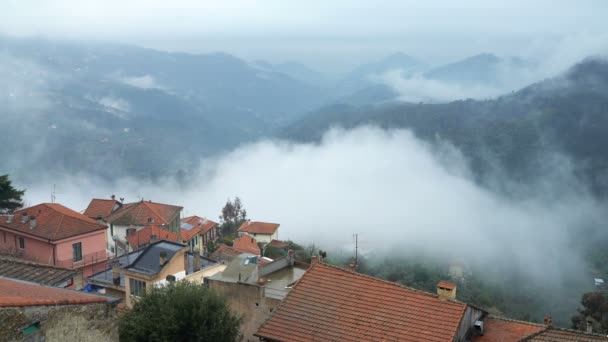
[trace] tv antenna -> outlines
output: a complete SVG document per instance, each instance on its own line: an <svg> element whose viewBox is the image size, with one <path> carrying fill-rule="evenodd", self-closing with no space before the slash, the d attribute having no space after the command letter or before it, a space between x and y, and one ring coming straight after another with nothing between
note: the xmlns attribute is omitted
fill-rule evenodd
<svg viewBox="0 0 608 342"><path fill-rule="evenodd" d="M353 236L353 237L355 240L355 260L354 265L355 263L355 269L357 269L358 265L358 233L354 233Z"/></svg>
<svg viewBox="0 0 608 342"><path fill-rule="evenodd" d="M56 184L53 184L53 188L51 194L51 203L55 203L56 197Z"/></svg>

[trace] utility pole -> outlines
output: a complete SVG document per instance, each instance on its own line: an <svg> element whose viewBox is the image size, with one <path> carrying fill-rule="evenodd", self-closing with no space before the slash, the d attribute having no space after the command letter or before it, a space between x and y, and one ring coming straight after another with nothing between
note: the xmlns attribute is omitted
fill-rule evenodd
<svg viewBox="0 0 608 342"><path fill-rule="evenodd" d="M355 240L355 269L357 269L358 265L358 235L360 234L354 233L353 236Z"/></svg>

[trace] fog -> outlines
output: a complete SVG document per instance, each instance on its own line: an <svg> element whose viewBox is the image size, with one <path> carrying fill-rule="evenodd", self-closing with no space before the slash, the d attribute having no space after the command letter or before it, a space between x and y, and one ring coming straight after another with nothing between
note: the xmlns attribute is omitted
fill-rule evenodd
<svg viewBox="0 0 608 342"><path fill-rule="evenodd" d="M181 186L171 179L143 184L135 179L122 179L109 183L87 175L66 175L64 179L45 180L35 184L18 184L27 187L26 203L49 202L54 183L58 202L77 210L84 210L91 198L124 197L126 202L142 199L184 206L184 214L205 216L217 221L220 209L229 197L240 196L251 220L281 223L279 238L294 240L302 244L314 244L330 251L353 250L352 233L359 233L361 252L421 249L441 257L496 261L501 264L524 269L539 277L556 279L582 271L580 254L571 244L572 237L606 219L606 213L570 174L567 159L558 158L548 165L555 177L548 173L544 184L528 185L528 195L514 199L479 186L473 181L467 163L458 150L447 144L428 144L419 140L406 130L383 130L372 127L362 127L351 131L336 129L329 131L319 144L297 144L280 141L263 141L243 146L218 158L203 160L191 179ZM561 192L545 192L553 188L562 188Z"/></svg>

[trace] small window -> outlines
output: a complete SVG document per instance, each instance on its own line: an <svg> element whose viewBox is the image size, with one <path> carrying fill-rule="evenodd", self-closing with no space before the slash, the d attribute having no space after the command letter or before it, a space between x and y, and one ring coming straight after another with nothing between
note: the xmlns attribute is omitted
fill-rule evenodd
<svg viewBox="0 0 608 342"><path fill-rule="evenodd" d="M5 232L3 232L3 241L6 245L7 241L7 233Z"/></svg>
<svg viewBox="0 0 608 342"><path fill-rule="evenodd" d="M19 237L19 247L20 249L24 249L25 247L25 241L23 237Z"/></svg>
<svg viewBox="0 0 608 342"><path fill-rule="evenodd" d="M138 279L129 278L130 288L130 294L135 296L139 296L143 294L145 291L146 287L146 283L144 281L136 280Z"/></svg>
<svg viewBox="0 0 608 342"><path fill-rule="evenodd" d="M81 242L76 243L72 244L73 254L73 261L81 261L82 259L82 246Z"/></svg>

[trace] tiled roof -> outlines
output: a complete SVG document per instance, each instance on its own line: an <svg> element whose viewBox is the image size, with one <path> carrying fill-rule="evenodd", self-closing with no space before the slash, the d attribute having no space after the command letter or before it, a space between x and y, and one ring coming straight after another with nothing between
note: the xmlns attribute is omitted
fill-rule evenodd
<svg viewBox="0 0 608 342"><path fill-rule="evenodd" d="M217 261L232 261L233 258L241 254L242 254L242 252L230 246L226 245L220 245L216 251L209 255L210 258Z"/></svg>
<svg viewBox="0 0 608 342"><path fill-rule="evenodd" d="M114 208L118 206L118 207L122 205L121 203L115 200L111 199L92 199L88 206L83 213L84 215L93 219L97 219L99 217L104 218L108 216L113 212Z"/></svg>
<svg viewBox="0 0 608 342"><path fill-rule="evenodd" d="M98 296L94 296L71 290L56 288L20 281L0 277L0 307L18 307L29 306L52 305L81 304L105 302L108 300Z"/></svg>
<svg viewBox="0 0 608 342"><path fill-rule="evenodd" d="M254 237L247 236L243 236L238 238L233 241L233 248L243 252L248 253L259 256L261 252Z"/></svg>
<svg viewBox="0 0 608 342"><path fill-rule="evenodd" d="M104 230L108 228L104 225L100 225L94 220L84 215L56 203L44 203L38 205L16 211L11 222L8 222L8 216L0 216L0 226L13 230L45 239L58 240L88 233L99 230ZM29 221L29 216L35 216L35 227L31 227ZM28 218L28 222L22 223L23 213Z"/></svg>
<svg viewBox="0 0 608 342"><path fill-rule="evenodd" d="M125 268L126 270L147 275L154 275L159 273L164 266L159 264L161 253L165 253L167 262L173 258L177 253L185 247L185 245L176 242L164 241L158 241L146 247L142 253Z"/></svg>
<svg viewBox="0 0 608 342"><path fill-rule="evenodd" d="M453 282L444 281L443 280L439 282L437 286L438 287L445 289L453 290L456 286Z"/></svg>
<svg viewBox="0 0 608 342"><path fill-rule="evenodd" d="M269 244L274 247L279 248L287 248L289 246L288 243L273 239Z"/></svg>
<svg viewBox="0 0 608 342"><path fill-rule="evenodd" d="M181 211L183 207L152 202L150 201L141 201L137 202L125 204L106 218L107 222L118 225L128 225L143 226L150 223L161 224L170 224ZM153 219L153 223L149 221Z"/></svg>
<svg viewBox="0 0 608 342"><path fill-rule="evenodd" d="M590 334L580 331L565 329L549 327L537 333L531 335L521 340L521 341L542 342L598 342L602 341L603 342L608 341L608 337L605 335L594 334Z"/></svg>
<svg viewBox="0 0 608 342"><path fill-rule="evenodd" d="M189 224L195 227L200 227L200 231L204 234L208 232L210 230L218 225L218 223L212 221L202 217L196 216L188 216L190 217L183 218L181 221Z"/></svg>
<svg viewBox="0 0 608 342"><path fill-rule="evenodd" d="M156 236L156 240L162 240L177 241L179 236L175 233L155 224L151 224L153 225L148 225L129 236L127 236L127 240L132 247L136 248L140 246L149 244L151 239L152 234Z"/></svg>
<svg viewBox="0 0 608 342"><path fill-rule="evenodd" d="M0 256L0 276L15 279L33 282L44 285L57 286L66 282L76 276L77 272L73 270L35 263L14 258Z"/></svg>
<svg viewBox="0 0 608 342"><path fill-rule="evenodd" d="M238 231L243 232L261 234L266 234L271 235L279 228L280 224L273 223L259 222L254 222L246 221L239 227Z"/></svg>
<svg viewBox="0 0 608 342"><path fill-rule="evenodd" d="M255 335L275 341L440 341L452 341L457 333L459 325L467 306L460 302L441 299L436 295L415 290L396 284L321 263L317 263L310 268L299 281L269 319L258 331Z"/></svg>
<svg viewBox="0 0 608 342"><path fill-rule="evenodd" d="M470 340L473 342L514 342L519 341L525 337L545 329L544 325L527 322L512 320L503 318L489 317L483 320L483 325L484 335L480 336L475 336Z"/></svg>

